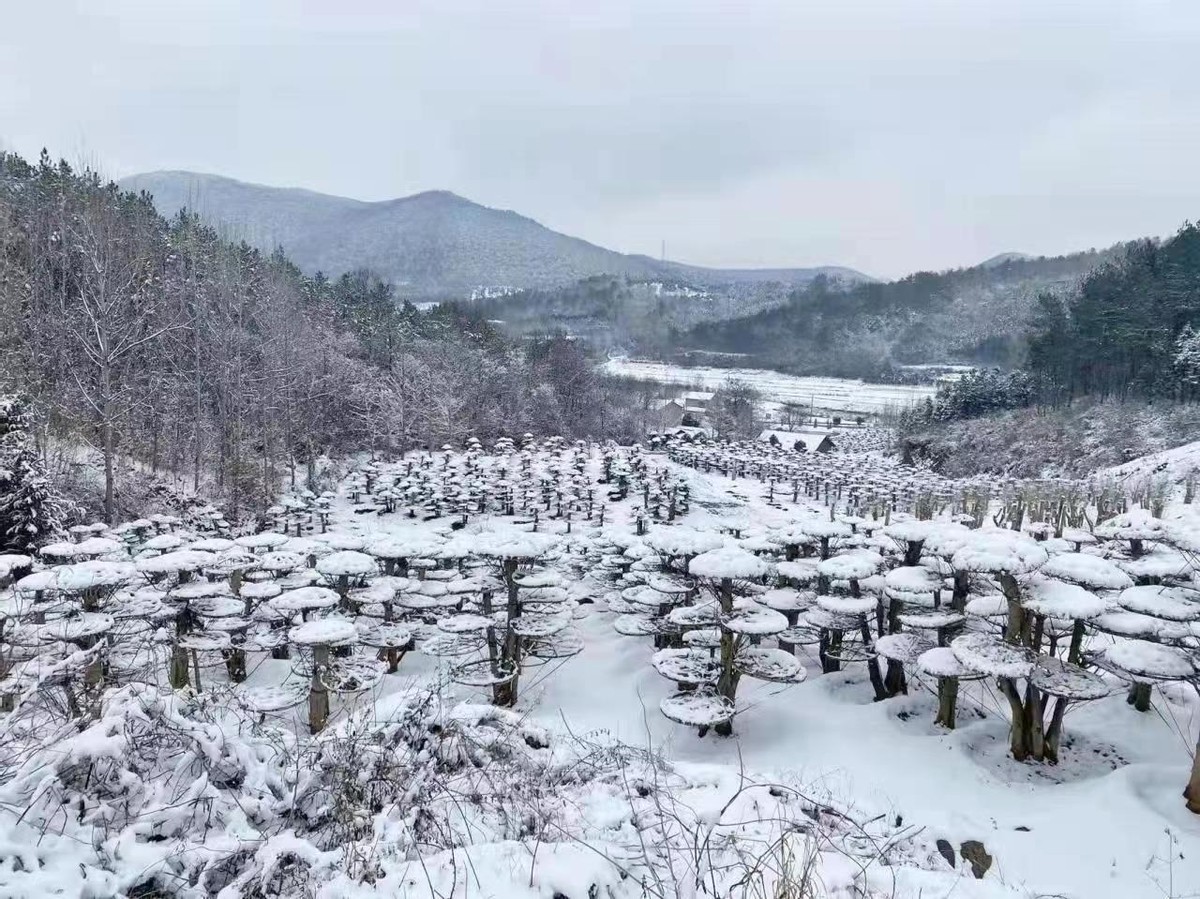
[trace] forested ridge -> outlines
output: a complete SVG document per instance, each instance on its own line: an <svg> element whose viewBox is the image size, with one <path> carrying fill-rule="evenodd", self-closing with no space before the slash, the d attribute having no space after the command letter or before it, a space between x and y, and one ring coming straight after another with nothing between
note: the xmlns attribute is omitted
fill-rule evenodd
<svg viewBox="0 0 1200 899"><path fill-rule="evenodd" d="M1085 277L1076 292L1065 296L1042 293L1029 338L1028 366L1043 381L1042 399L1059 402L1083 395L1187 399L1200 397L1200 341L1195 334L1200 325L1200 227L1187 222L1170 241L1141 240L1128 245L1119 257L1097 268Z"/></svg>
<svg viewBox="0 0 1200 899"><path fill-rule="evenodd" d="M901 417L902 445L908 456L924 458L944 471L1079 472L1198 440L1196 399L1200 399L1200 229L1189 222L1167 241L1142 240L1126 245L1120 254L1087 274L1075 290L1065 294L1041 292L1029 330L1022 335L1024 369L976 371L942 387L935 399L906 411Z"/></svg>
<svg viewBox="0 0 1200 899"><path fill-rule="evenodd" d="M1061 406L1085 397L1091 400L1195 401L1200 395L1200 229L1189 223L1168 241L1143 240L1127 244L1119 255L1092 270L1069 293L1040 292L1029 330L1016 336L1021 341L1020 367L1007 371L979 369L943 386L936 399L907 411L901 422L910 427L1028 406Z"/></svg>
<svg viewBox="0 0 1200 899"><path fill-rule="evenodd" d="M581 280L569 286L513 291L501 296L480 298L461 305L496 323L509 335L526 335L560 331L582 337L598 348L613 348L647 355L668 356L676 351L686 330L699 323L736 318L755 310L768 309L786 302L789 288L782 281L728 283L706 289L683 282L667 282L616 276L597 276Z"/></svg>
<svg viewBox="0 0 1200 899"><path fill-rule="evenodd" d="M227 500L230 516L262 508L280 483L301 479L318 454L386 447L396 449L524 432L604 435L624 427L611 393L598 380L583 348L571 341L552 339L516 346L464 309L421 311L397 301L390 286L365 271L330 279L304 276L280 250L269 254L224 237L186 210L168 221L157 213L148 195L124 192L92 171L77 171L44 155L35 165L13 154L0 154L0 391L25 395L39 451L49 464L56 451L67 459L80 448L103 470L103 496L96 501L111 520L121 508L122 478L131 470L162 473Z"/></svg>
<svg viewBox="0 0 1200 899"><path fill-rule="evenodd" d="M1047 259L1007 259L1001 263L939 273L920 272L894 282L857 284L848 288L820 279L790 295L786 304L731 321L698 324L683 340L707 350L750 354L756 364L792 371L865 377L886 377L895 364L928 362L966 362L1018 374L982 372L946 388L940 410L930 407L925 418L948 419L1034 403L1056 405L1081 396L1195 400L1200 382L1200 228L1188 222L1169 240L1142 239L1104 250Z"/></svg>
<svg viewBox="0 0 1200 899"><path fill-rule="evenodd" d="M1049 258L1013 258L945 272L918 272L893 282L873 282L850 285L822 278L792 292L784 304L730 321L698 324L681 338L683 347L751 355L754 365L802 374L820 374L873 378L887 376L895 366L904 364L958 362L1007 365L1020 364L1023 348L1021 333L1034 312L1040 290L1068 291L1082 275L1116 254L1117 248Z"/></svg>

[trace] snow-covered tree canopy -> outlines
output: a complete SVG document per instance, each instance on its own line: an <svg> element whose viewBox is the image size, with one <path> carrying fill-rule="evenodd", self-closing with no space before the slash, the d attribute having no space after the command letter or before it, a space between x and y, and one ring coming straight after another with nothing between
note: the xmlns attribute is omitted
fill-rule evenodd
<svg viewBox="0 0 1200 899"><path fill-rule="evenodd" d="M389 881L419 895L473 896L481 878L515 895L644 897L647 883L683 893L751 899L805 873L795 852L817 840L812 870L861 892L909 898L962 886L921 828L953 834L958 812L936 817L955 768L978 761L992 767L1020 761L1053 764L1104 733L1067 713L1089 703L1101 722L1118 713L1145 753L1157 718L1136 715L1148 690L1182 703L1182 688L1197 677L1195 570L1173 536L1192 519L1172 507L1160 529L1129 508L1086 541L1011 516L1003 495L983 514L960 521L977 485L945 483L944 508L929 504L927 474L886 469L874 456L819 462L736 443L705 448L693 469L668 452L531 440L358 464L328 496L283 496L267 530L240 534L218 512L74 530L32 556L3 555L0 693L0 821L21 865L0 863L0 885L22 896L58 888L240 898L373 893ZM920 799L864 814L829 795L810 803L793 785L755 776L736 755L776 770L811 764L878 773L878 751L858 751L881 725ZM704 765L668 765L656 756L658 745L682 747ZM1017 825L985 783L973 802ZM1012 847L987 835L989 850L1018 865ZM797 480L796 499L770 482L789 471ZM957 756L950 730L961 727L971 751ZM1067 826L1067 810L1047 804L1046 819ZM841 495L818 478L844 476ZM777 861L778 840L800 840ZM863 492L879 477L876 503Z"/></svg>

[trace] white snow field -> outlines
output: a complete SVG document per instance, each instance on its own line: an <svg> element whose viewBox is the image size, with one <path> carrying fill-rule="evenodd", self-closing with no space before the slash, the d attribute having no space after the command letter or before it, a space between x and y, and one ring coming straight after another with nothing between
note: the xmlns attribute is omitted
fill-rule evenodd
<svg viewBox="0 0 1200 899"><path fill-rule="evenodd" d="M1121 481L1130 481L1146 477L1165 477L1176 484L1190 477L1194 479L1200 474L1200 440L1166 450L1147 455L1108 469L1106 473Z"/></svg>
<svg viewBox="0 0 1200 899"><path fill-rule="evenodd" d="M765 444L679 444L647 450L534 441L362 464L323 495L294 494L274 508L262 534L234 535L213 508L90 531L35 558L0 557L3 675L0 690L0 896L369 897L548 899L871 897L974 899L1185 897L1200 887L1200 817L1184 805L1200 721L1197 690L1200 512L1175 498L1159 519L1131 508L1093 531L1081 520L1087 485L1010 482L980 502L984 482L952 482L867 453L801 454ZM1009 725L1032 695L1045 707L1037 729Z"/></svg>
<svg viewBox="0 0 1200 899"><path fill-rule="evenodd" d="M752 386L764 401L796 405L824 412L872 415L887 412L897 412L936 394L936 385L918 385L875 384L858 380L826 377L799 377L762 369L689 367L660 362L614 357L605 362L604 371L610 375L671 385L687 386L710 391L719 389L732 378Z"/></svg>

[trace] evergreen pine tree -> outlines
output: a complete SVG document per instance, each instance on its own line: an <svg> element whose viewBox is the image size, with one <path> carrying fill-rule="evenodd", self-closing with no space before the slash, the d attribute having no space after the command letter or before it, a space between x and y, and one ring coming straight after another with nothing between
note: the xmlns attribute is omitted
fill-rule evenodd
<svg viewBox="0 0 1200 899"><path fill-rule="evenodd" d="M1180 380L1190 384L1200 384L1200 331L1194 330L1190 324L1185 324L1175 343L1174 368Z"/></svg>
<svg viewBox="0 0 1200 899"><path fill-rule="evenodd" d="M24 402L18 397L0 395L0 552L26 553L61 529L67 514L66 504L48 480L27 433L27 415Z"/></svg>

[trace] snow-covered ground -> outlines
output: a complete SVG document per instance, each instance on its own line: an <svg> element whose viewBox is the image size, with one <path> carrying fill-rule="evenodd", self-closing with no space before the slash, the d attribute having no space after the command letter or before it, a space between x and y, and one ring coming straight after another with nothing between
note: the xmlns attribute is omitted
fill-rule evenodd
<svg viewBox="0 0 1200 899"><path fill-rule="evenodd" d="M371 690L335 698L323 740L366 727L383 728L391 752L419 744L418 758L433 755L424 725L413 734L393 723L427 691L461 723L466 757L493 759L483 772L517 771L533 784L462 783L458 769L435 789L417 767L405 770L412 798L388 794L355 840L318 849L297 831L326 814L279 797L312 787L294 746L282 754L298 770L287 776L269 763L281 746L307 741L305 705L239 725L236 740L222 706L246 691L274 689L290 679L293 663L251 654L247 682L230 693L221 661L204 669L215 723L189 733L173 702L192 702L188 689L154 701L141 694L90 730L45 749L22 769L10 757L0 767L0 896L123 895L133 870L173 870L183 884L197 854L255 859L258 881L177 894L237 899L273 895L333 896L559 899L761 895L711 872L696 879L691 863L736 872L736 839L701 862L678 846L737 829L757 860L780 825L810 827L807 806L782 805L783 784L801 792L835 822L816 840L816 897L1137 899L1192 896L1200 884L1200 817L1186 812L1181 797L1200 720L1195 690L1178 683L1155 689L1150 713L1135 712L1120 692L1070 711L1059 765L1015 762L1008 753L1007 705L989 678L961 684L956 731L938 727L933 682L910 674L909 694L876 703L863 665L824 675L812 646L797 649L809 677L797 685L742 679L734 736L723 738L672 723L658 708L678 687L651 668L652 638L622 636L614 626L625 580L586 554L642 544L634 533L640 494L607 502L605 523L576 514L571 521L541 517L538 538L517 535L510 516L472 516L467 528L451 531L451 514L424 521L406 516L403 497L394 512L364 514L361 480L337 488L327 531L303 538L347 547L395 546L520 546L565 580L572 631L582 639L581 652L534 668L524 677L515 714L479 712L490 691L453 683L457 660L413 650ZM661 484L686 485L691 508L675 522L646 525L681 542L715 541L733 552L804 522L830 521L825 504L804 497L767 502L767 485L744 473L736 478L679 464L657 454L647 457ZM162 762L163 784L141 784L132 775L121 788L131 795L181 782L175 802L158 795L134 824L78 801L122 753L136 754L118 722L161 720L178 749ZM252 776L214 785L212 772L193 778L189 754L236 757ZM426 812L433 817L455 808L456 850L412 838ZM952 868L935 849L942 839L956 852L965 841L980 841L993 860L982 880L959 857ZM524 484L569 467L560 453L538 453ZM216 837L206 829L220 796L240 790ZM1175 504L1164 517L1180 527L1200 528L1195 508ZM264 837L271 804L286 805L294 821ZM597 484L601 461L593 447L575 484ZM359 564L352 555L317 567L331 579ZM445 492L484 479L457 470ZM507 797L513 821L478 796ZM519 751L492 747L501 733L515 735ZM263 795L250 807L244 795L261 778ZM664 767L650 766L634 749L660 754ZM17 722L9 720L0 735L11 747ZM192 826L186 851L171 841ZM104 879L102 860L126 879ZM332 749L310 764L324 772ZM785 864L798 866L806 850L800 847ZM404 469L384 466L379 481ZM143 722L139 750L153 726ZM386 581L372 573L375 594Z"/></svg>
<svg viewBox="0 0 1200 899"><path fill-rule="evenodd" d="M960 709L960 728L948 733L933 724L938 701L926 686L901 699L873 703L865 670L821 676L815 652L801 652L811 677L804 683L786 688L750 681L740 691L736 736L726 741L701 738L658 715L658 704L674 688L646 664L650 651L643 642L616 635L605 615L584 620L585 651L544 684L532 713L540 722L568 725L574 730L603 730L629 742L654 744L672 759L748 769L769 778L793 776L867 815L899 816L919 827L930 840L945 839L957 848L964 840L981 840L995 859L994 881L1013 889L982 890L966 873L958 883L935 881L902 896L1057 896L1086 899L1158 896L1172 878L1178 895L1187 895L1182 885L1200 885L1200 818L1185 811L1180 798L1200 722L1200 706L1191 688L1170 690L1157 700L1154 715L1135 713L1120 694L1083 707L1068 717L1070 748L1057 768L1016 763L1008 755L1006 706L991 688L980 689ZM692 473L695 492L714 497L745 490L725 479ZM753 503L755 520L769 520L769 511ZM715 508L710 517L718 523L726 510Z"/></svg>
<svg viewBox="0 0 1200 899"><path fill-rule="evenodd" d="M762 400L795 405L825 412L868 415L898 411L937 393L934 385L909 385L873 384L858 380L824 377L798 377L762 369L687 367L667 363L615 357L605 363L604 370L611 375L671 385L687 386L705 390L717 390L729 380L734 379L747 383L758 392Z"/></svg>
<svg viewBox="0 0 1200 899"><path fill-rule="evenodd" d="M1120 481L1132 480L1148 477L1165 477L1173 482L1178 483L1188 478L1196 478L1200 472L1200 440L1135 459L1109 469L1105 472Z"/></svg>

